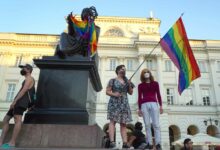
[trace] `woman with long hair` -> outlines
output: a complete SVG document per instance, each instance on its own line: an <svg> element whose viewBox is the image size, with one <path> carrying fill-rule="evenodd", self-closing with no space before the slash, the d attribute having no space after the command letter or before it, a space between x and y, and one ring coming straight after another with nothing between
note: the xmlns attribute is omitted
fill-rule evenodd
<svg viewBox="0 0 220 150"><path fill-rule="evenodd" d="M147 142L147 147L145 148L152 149L153 147L152 135L151 130L151 125L150 118L152 121L152 123L154 131L156 148L158 150L162 149L161 148L161 139L159 121L159 113L161 114L163 113L161 96L160 93L159 86L158 82L154 81L154 78L150 70L146 69L143 69L140 76L141 83L138 86L138 105L139 109L138 112L139 116L143 116L144 123L145 123ZM159 106L158 108L158 104L159 102Z"/></svg>

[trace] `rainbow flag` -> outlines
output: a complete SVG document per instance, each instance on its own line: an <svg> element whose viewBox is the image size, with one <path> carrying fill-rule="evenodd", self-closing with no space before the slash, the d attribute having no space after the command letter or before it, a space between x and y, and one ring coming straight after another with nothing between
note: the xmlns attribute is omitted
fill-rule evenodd
<svg viewBox="0 0 220 150"><path fill-rule="evenodd" d="M176 22L163 37L160 42L161 46L165 51L177 68L178 68L179 72L179 78L178 89L180 96L184 89L188 88L192 81L201 76L199 68L195 59L187 37L186 33L181 17L176 21Z"/></svg>
<svg viewBox="0 0 220 150"><path fill-rule="evenodd" d="M71 19L73 23L73 26L77 34L81 37L85 39L88 39L89 43L88 44L88 56L92 57L97 51L97 43L96 32L95 25L94 21L81 21L77 20L74 16L71 16Z"/></svg>

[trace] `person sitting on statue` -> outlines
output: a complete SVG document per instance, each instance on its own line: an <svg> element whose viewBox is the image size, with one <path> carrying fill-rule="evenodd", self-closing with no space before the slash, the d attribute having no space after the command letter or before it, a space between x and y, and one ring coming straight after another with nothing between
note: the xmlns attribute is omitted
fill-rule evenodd
<svg viewBox="0 0 220 150"><path fill-rule="evenodd" d="M9 110L5 116L3 120L3 125L2 132L0 138L0 145L2 149L6 149L15 147L16 141L16 140L21 129L22 123L22 118L23 114L26 110L26 109L30 107L30 98L34 96L32 95L35 95L35 81L33 77L31 75L33 69L31 65L28 64L24 65L20 65L19 67L23 69L20 72L21 75L25 77L25 79L22 84L22 86L18 93L14 99L14 100L10 106ZM5 137L9 129L9 122L12 117L14 117L14 121L15 123L13 131L12 136L9 142L5 144L3 144Z"/></svg>
<svg viewBox="0 0 220 150"><path fill-rule="evenodd" d="M72 19L73 17L72 13L70 13L67 18L66 20L68 25L67 32L68 33L63 32L60 37L60 41L56 48L55 55L57 55L61 58L65 58L66 55L74 55L78 54L84 56L84 57L88 56L88 51L89 41L88 37L84 37L81 35L79 35L74 27L74 23ZM88 8L84 8L81 14L81 17L82 21L90 23L90 22L94 22L95 19L98 15L96 10L95 7L92 7ZM96 34L97 39L98 39L99 33L99 27L97 26L95 26ZM84 34L88 34L90 33L86 33ZM90 21L91 20L93 21Z"/></svg>

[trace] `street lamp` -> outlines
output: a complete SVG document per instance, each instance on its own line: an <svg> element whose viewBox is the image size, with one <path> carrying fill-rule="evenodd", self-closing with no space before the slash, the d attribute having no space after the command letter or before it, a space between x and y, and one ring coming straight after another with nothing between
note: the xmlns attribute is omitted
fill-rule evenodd
<svg viewBox="0 0 220 150"><path fill-rule="evenodd" d="M210 118L205 120L204 119L204 123L207 127L209 121L210 123L211 127L212 126L212 122L214 122L217 127L219 122L219 121L215 119Z"/></svg>

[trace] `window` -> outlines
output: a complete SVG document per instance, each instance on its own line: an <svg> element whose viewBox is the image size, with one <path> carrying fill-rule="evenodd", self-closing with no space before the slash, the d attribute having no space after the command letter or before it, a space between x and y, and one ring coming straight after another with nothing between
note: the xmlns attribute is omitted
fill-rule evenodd
<svg viewBox="0 0 220 150"><path fill-rule="evenodd" d="M206 62L204 61L198 61L198 65L200 70L200 72L207 72Z"/></svg>
<svg viewBox="0 0 220 150"><path fill-rule="evenodd" d="M147 65L147 69L152 70L153 70L153 62L150 58L149 60L146 60Z"/></svg>
<svg viewBox="0 0 220 150"><path fill-rule="evenodd" d="M219 71L220 73L220 61L217 61L217 71Z"/></svg>
<svg viewBox="0 0 220 150"><path fill-rule="evenodd" d="M172 64L171 60L165 60L165 71L169 71L167 72L173 71Z"/></svg>
<svg viewBox="0 0 220 150"><path fill-rule="evenodd" d="M133 60L129 59L127 61L127 66L126 68L128 71L131 70L129 71L133 70Z"/></svg>
<svg viewBox="0 0 220 150"><path fill-rule="evenodd" d="M203 105L208 106L210 106L210 94L209 89L202 89L202 93Z"/></svg>
<svg viewBox="0 0 220 150"><path fill-rule="evenodd" d="M115 70L116 66L116 59L110 59L110 70Z"/></svg>
<svg viewBox="0 0 220 150"><path fill-rule="evenodd" d="M21 65L22 60L22 56L16 56L15 66L18 67L20 65Z"/></svg>
<svg viewBox="0 0 220 150"><path fill-rule="evenodd" d="M193 100L192 89L189 88L189 89L184 90L183 97L184 95L184 99L186 103L186 105L193 105Z"/></svg>
<svg viewBox="0 0 220 150"><path fill-rule="evenodd" d="M6 101L12 101L14 98L15 89L16 85L15 83L10 83L9 82L8 87L6 98Z"/></svg>
<svg viewBox="0 0 220 150"><path fill-rule="evenodd" d="M173 105L174 103L174 89L172 88L168 88L166 89L167 99L167 104L169 105Z"/></svg>

